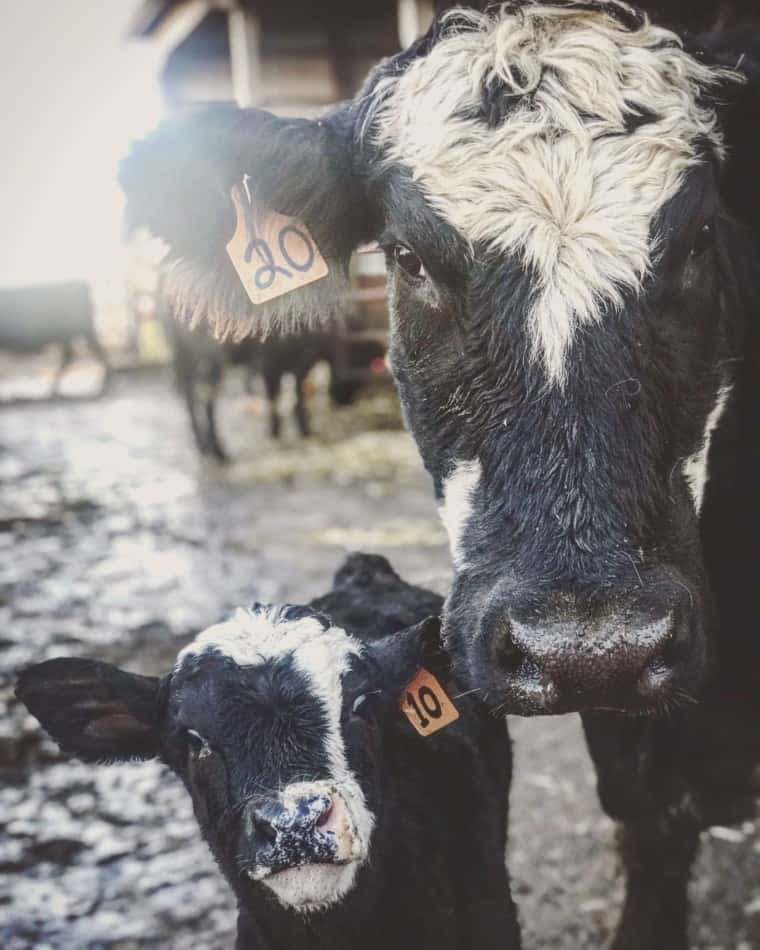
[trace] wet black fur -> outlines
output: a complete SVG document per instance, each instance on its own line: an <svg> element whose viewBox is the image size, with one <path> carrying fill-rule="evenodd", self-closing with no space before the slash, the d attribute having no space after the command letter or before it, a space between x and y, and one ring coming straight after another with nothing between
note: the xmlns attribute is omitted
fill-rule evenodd
<svg viewBox="0 0 760 950"><path fill-rule="evenodd" d="M518 950L519 933L504 862L511 752L505 726L472 697L459 697L440 646L438 621L425 620L431 608L439 611L443 600L431 592L404 584L384 558L353 554L337 573L335 588L306 607L284 605L280 617L290 619L328 615L366 643L364 657L355 660L343 683L343 730L350 767L358 777L376 821L370 844L370 861L359 870L355 886L340 903L305 916L282 908L269 892L240 875L257 843L241 833L242 814L249 803L268 803L276 790L291 781L328 778L323 736L324 717L308 683L287 656L260 668L241 668L223 654L188 657L179 668L160 680L130 675L106 664L85 660L53 660L28 669L19 678L17 694L69 754L93 761L160 755L188 786L202 831L239 901L238 950L386 950L390 947L416 947L422 950ZM398 709L403 689L422 663L442 677L462 716L456 723L426 740L419 737ZM213 754L196 756L187 729L200 733ZM359 715L352 708L359 693L368 696ZM388 609L388 597L398 597L398 613ZM418 626L401 630L409 618Z"/></svg>

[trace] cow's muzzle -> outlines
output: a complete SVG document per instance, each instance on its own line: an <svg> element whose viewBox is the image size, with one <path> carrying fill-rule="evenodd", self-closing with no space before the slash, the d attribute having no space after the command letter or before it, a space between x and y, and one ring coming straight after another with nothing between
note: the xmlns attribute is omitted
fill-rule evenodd
<svg viewBox="0 0 760 950"><path fill-rule="evenodd" d="M655 594L630 596L583 609L573 597L556 598L551 608L540 610L503 609L486 613L481 636L496 693L505 711L519 714L556 713L594 709L612 709L627 712L656 713L692 699L705 670L705 641L699 615L693 606L695 595L684 585L668 585L666 597L660 588Z"/></svg>

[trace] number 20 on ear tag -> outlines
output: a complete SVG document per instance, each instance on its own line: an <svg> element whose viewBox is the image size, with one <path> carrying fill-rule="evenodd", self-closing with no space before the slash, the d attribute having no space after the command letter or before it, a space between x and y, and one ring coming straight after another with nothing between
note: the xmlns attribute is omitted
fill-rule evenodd
<svg viewBox="0 0 760 950"><path fill-rule="evenodd" d="M305 225L296 219L269 210L252 208L247 198L247 191L237 186L231 191L237 217L235 232L225 248L250 299L255 304L261 304L325 277L328 273L328 266Z"/></svg>
<svg viewBox="0 0 760 950"><path fill-rule="evenodd" d="M401 709L419 734L426 737L447 726L459 718L459 713L436 678L424 668L419 670L413 681L405 689L401 704Z"/></svg>

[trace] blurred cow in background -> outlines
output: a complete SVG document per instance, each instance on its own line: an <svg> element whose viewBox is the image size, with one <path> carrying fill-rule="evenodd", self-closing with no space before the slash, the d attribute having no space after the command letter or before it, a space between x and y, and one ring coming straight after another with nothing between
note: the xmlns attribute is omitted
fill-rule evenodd
<svg viewBox="0 0 760 950"><path fill-rule="evenodd" d="M108 360L95 331L92 300L89 286L84 281L0 289L0 349L19 354L37 353L50 345L58 345L61 350L61 360L52 385L52 394L56 393L65 370L74 358L74 343L78 340L84 341L103 368L103 389L107 384L110 369Z"/></svg>
<svg viewBox="0 0 760 950"><path fill-rule="evenodd" d="M240 366L246 374L246 391L251 392L254 375L261 375L267 393L270 437L277 439L281 433L281 420L278 405L283 377L290 374L294 377L295 389L294 418L300 435L303 439L311 435L305 399L305 379L319 361L331 362L333 343L330 331L302 331L289 334L273 334L264 340L247 339L237 342L216 340L203 325L192 327L175 318L169 302L160 286L156 296L161 321L170 346L176 384L186 405L196 445L201 455L210 455L223 463L230 460L217 432L216 405L226 366Z"/></svg>

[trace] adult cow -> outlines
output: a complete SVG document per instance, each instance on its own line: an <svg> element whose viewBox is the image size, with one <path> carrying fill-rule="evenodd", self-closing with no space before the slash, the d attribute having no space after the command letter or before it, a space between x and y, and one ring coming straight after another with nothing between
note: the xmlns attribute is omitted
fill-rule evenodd
<svg viewBox="0 0 760 950"><path fill-rule="evenodd" d="M753 167L760 119L759 78L742 50L697 51L622 3L580 2L545 6L525 1L485 14L461 11L446 16L408 50L378 66L356 98L320 121L288 121L257 110L207 109L166 126L137 148L122 172L133 215L167 240L176 260L172 274L181 303L235 335L332 309L344 284L348 256L360 242L375 238L387 251L393 329L391 359L408 423L434 484L451 543L455 574L446 609L446 636L472 683L496 709L523 714L582 712L605 809L619 820L629 886L616 948L685 948L686 884L702 827L738 818L751 800L751 771L760 754L755 640L758 436L760 389L757 262L760 195ZM252 308L224 249L236 224L230 193L245 178L251 234L269 206L306 224L328 265L329 276ZM745 69L745 78L715 64Z"/></svg>

